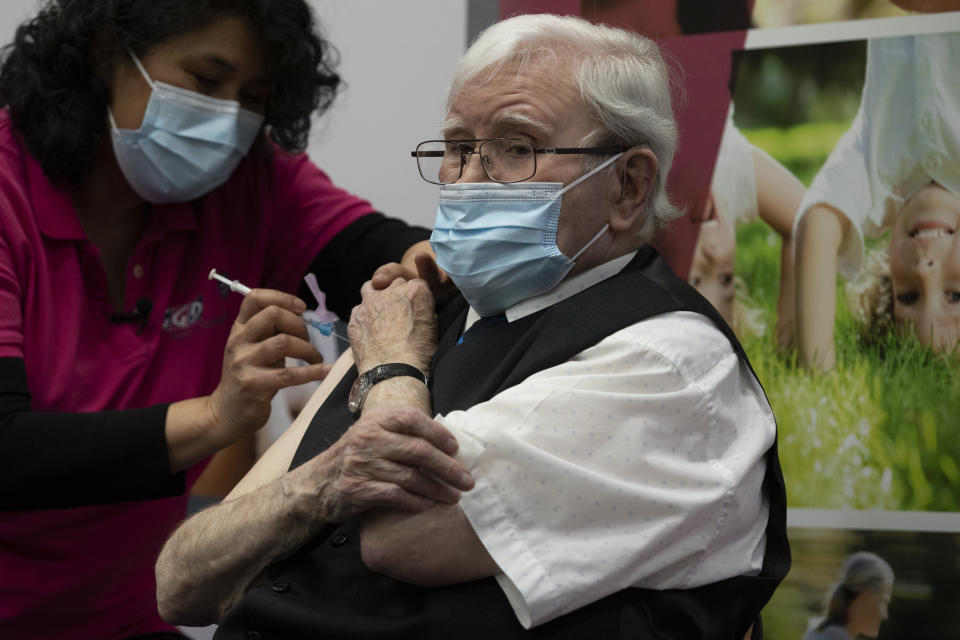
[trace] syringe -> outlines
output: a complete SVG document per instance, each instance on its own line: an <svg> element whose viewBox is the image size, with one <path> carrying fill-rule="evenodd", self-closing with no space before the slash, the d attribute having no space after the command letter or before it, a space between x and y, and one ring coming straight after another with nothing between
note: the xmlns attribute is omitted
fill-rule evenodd
<svg viewBox="0 0 960 640"><path fill-rule="evenodd" d="M306 324L315 328L323 335L328 336L332 335L349 344L349 340L345 337L334 331L332 323L323 322L313 317L312 312L308 310L301 313L300 316ZM220 274L213 268L208 275L208 279L216 280L229 287L230 290L245 296L253 290L237 280L231 280Z"/></svg>

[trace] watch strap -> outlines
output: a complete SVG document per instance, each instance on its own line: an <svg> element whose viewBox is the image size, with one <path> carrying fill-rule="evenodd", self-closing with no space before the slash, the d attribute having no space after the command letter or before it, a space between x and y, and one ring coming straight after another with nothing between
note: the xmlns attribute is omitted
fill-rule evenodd
<svg viewBox="0 0 960 640"><path fill-rule="evenodd" d="M389 363L379 365L359 375L351 391L348 408L355 419L359 418L367 396L374 385L385 380L395 377L408 376L415 378L428 385L428 376L416 367L406 363Z"/></svg>

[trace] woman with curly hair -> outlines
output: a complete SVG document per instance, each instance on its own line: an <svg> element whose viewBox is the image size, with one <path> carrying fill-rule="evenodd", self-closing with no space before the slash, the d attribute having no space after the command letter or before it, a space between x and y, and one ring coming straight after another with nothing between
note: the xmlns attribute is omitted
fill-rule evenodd
<svg viewBox="0 0 960 640"><path fill-rule="evenodd" d="M386 262L379 279L412 270L429 233L375 213L367 202L337 188L303 153L313 113L329 107L339 81L305 0L49 0L36 17L21 25L0 66L0 239L0 451L5 456L0 489L0 637L123 638L176 632L157 616L153 563L163 540L184 513L186 493L211 454L252 434L268 417L271 396L280 388L322 378L328 369L310 343L300 314L307 306L292 294L308 271L318 274L330 307L344 317L359 299L359 286ZM214 266L244 283L260 286L242 300L206 277ZM283 369L285 355L308 360L309 366Z"/></svg>

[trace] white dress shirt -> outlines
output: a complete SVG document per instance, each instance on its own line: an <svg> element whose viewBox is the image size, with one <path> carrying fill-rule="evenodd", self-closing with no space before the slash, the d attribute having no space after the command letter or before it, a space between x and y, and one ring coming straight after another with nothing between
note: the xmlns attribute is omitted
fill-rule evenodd
<svg viewBox="0 0 960 640"><path fill-rule="evenodd" d="M536 373L523 382L467 410L436 417L459 438L461 458L473 473L477 487L461 496L460 505L485 547L504 572L497 578L523 627L530 628L628 587L688 588L759 570L763 562L768 506L760 491L765 469L764 454L776 438L773 415L760 387L719 330L707 318L691 312L674 312L647 319L613 334L564 363ZM506 312L510 321L556 303L618 272L631 258L631 254L564 281L550 293L520 303Z"/></svg>
<svg viewBox="0 0 960 640"><path fill-rule="evenodd" d="M805 194L794 222L795 227L809 208L820 203L830 204L850 218L852 231L845 240L839 252L838 269L848 279L853 279L861 267L864 250L863 237L876 237L891 224L892 218L915 193L933 181L960 196L960 83L957 78L960 61L960 32L874 39L868 41L866 76L859 110L849 130L843 135Z"/></svg>

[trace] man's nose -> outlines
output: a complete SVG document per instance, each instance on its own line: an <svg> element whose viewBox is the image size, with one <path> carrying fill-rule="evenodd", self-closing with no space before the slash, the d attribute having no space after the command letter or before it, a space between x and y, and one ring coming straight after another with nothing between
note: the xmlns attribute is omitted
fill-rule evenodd
<svg viewBox="0 0 960 640"><path fill-rule="evenodd" d="M482 160L479 153L472 153L463 155L463 165L459 182L484 182L489 180L482 165Z"/></svg>

